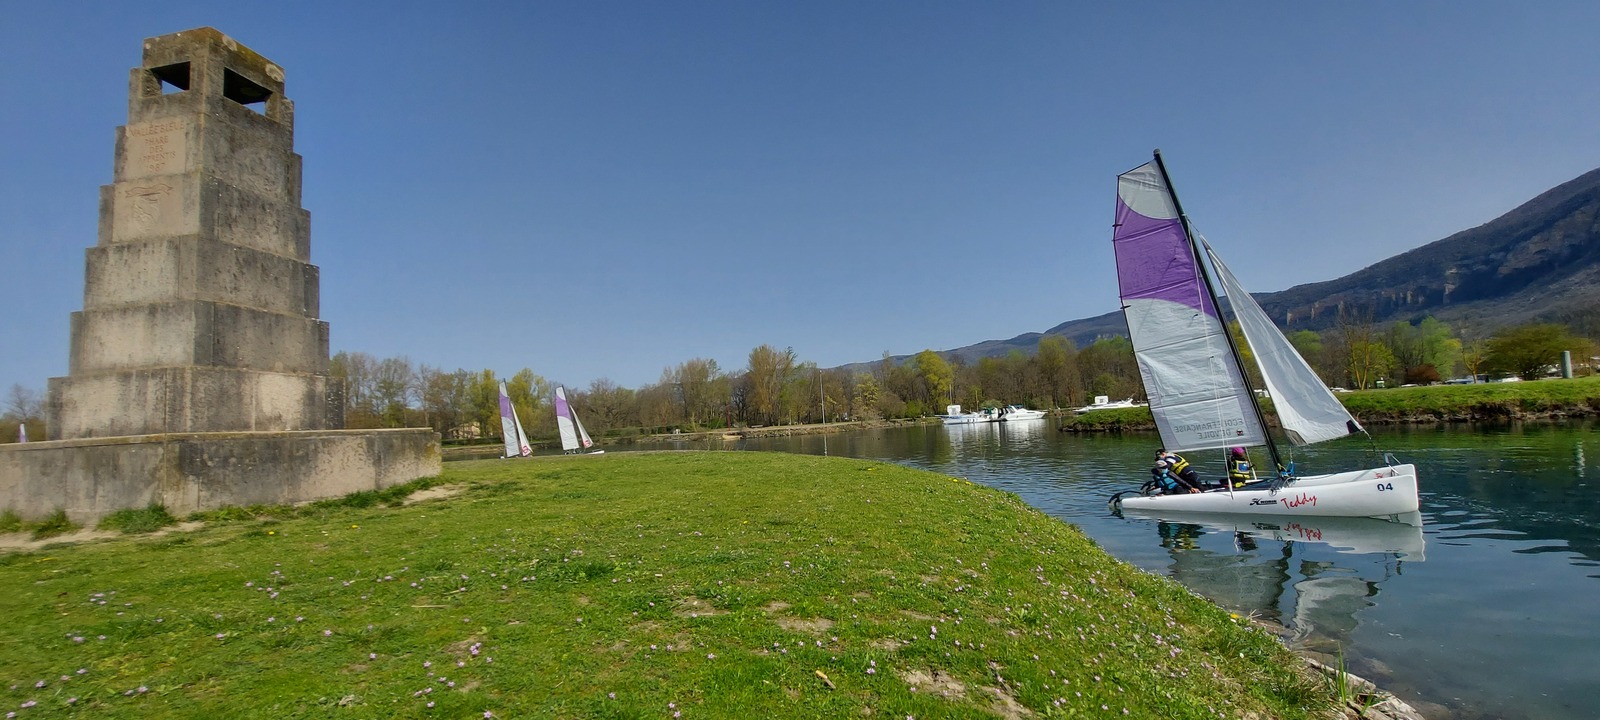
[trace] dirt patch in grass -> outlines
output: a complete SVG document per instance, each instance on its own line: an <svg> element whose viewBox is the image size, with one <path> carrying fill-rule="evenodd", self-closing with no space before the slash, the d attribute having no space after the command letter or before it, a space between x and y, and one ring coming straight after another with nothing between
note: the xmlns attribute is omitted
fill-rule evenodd
<svg viewBox="0 0 1600 720"><path fill-rule="evenodd" d="M0 551L10 550L33 551L48 546L62 544L74 544L131 536L117 531L92 529L83 529L78 531L36 540L27 532L0 534ZM186 521L173 526L140 535L137 537L158 537L178 532L191 532L203 527L205 523L201 521Z"/></svg>
<svg viewBox="0 0 1600 720"><path fill-rule="evenodd" d="M825 633L835 625L834 621L824 618L813 618L807 619L788 617L780 617L775 621L780 627L793 632L801 632L816 635L820 635Z"/></svg>
<svg viewBox="0 0 1600 720"><path fill-rule="evenodd" d="M780 613L789 608L791 604L781 601L775 600L760 608L765 612L769 614L775 614Z"/></svg>
<svg viewBox="0 0 1600 720"><path fill-rule="evenodd" d="M69 533L35 540L29 532L0 534L0 550L36 550L49 545L64 544L72 544L90 541L122 537L120 532L85 529Z"/></svg>
<svg viewBox="0 0 1600 720"><path fill-rule="evenodd" d="M937 669L927 670L923 668L900 673L900 677L910 686L913 691L930 693L946 697L953 697L960 698L965 697L966 686L958 680L941 670Z"/></svg>
<svg viewBox="0 0 1600 720"><path fill-rule="evenodd" d="M1004 689L990 686L985 686L980 689L993 696L989 708L990 712L1007 720L1014 720L1033 715L1032 711L1017 702L1010 692Z"/></svg>
<svg viewBox="0 0 1600 720"><path fill-rule="evenodd" d="M726 611L719 610L706 601L694 596L689 596L681 600L673 614L680 618L697 617L705 617L726 614Z"/></svg>
<svg viewBox="0 0 1600 720"><path fill-rule="evenodd" d="M410 505L426 501L454 497L465 491L465 485L444 485L423 489L408 495L403 502L404 505Z"/></svg>

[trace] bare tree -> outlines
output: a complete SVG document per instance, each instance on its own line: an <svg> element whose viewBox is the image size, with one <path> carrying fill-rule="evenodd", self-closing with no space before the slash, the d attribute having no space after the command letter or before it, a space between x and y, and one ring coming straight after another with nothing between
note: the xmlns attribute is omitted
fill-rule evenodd
<svg viewBox="0 0 1600 720"><path fill-rule="evenodd" d="M21 422L33 421L43 417L43 403L42 394L36 389L25 387L20 384L13 384L8 391L6 398L6 415L12 419Z"/></svg>

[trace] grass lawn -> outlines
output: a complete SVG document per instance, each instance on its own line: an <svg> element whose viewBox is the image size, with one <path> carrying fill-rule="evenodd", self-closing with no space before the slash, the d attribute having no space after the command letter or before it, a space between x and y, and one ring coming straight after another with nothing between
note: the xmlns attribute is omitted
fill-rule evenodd
<svg viewBox="0 0 1600 720"><path fill-rule="evenodd" d="M450 463L441 477L417 483L442 497L400 507L398 491L297 508L264 508L208 513L203 529L0 554L0 614L8 623L0 645L0 709L18 717L171 718L988 718L992 717L1289 718L1330 716L1336 695L1270 636L1172 583L1112 560L1073 527L1035 511L1010 494L927 472L856 460L761 453L631 453L600 456Z"/></svg>
<svg viewBox="0 0 1600 720"><path fill-rule="evenodd" d="M1510 383L1492 383L1363 390L1336 394L1337 399L1362 423L1407 422L1437 420L1502 420L1526 417L1594 416L1600 413L1600 376L1570 379L1551 379ZM1063 429L1079 432L1094 432L1128 430L1155 430L1154 419L1147 407L1093 411L1070 418L1061 424ZM1274 413L1271 399L1261 400L1262 408L1270 416Z"/></svg>

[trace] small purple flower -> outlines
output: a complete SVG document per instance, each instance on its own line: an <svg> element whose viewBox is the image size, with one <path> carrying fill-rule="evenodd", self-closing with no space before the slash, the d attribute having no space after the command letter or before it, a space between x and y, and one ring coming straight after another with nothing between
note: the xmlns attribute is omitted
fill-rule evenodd
<svg viewBox="0 0 1600 720"><path fill-rule="evenodd" d="M326 629L322 632L324 636L331 636L334 632L330 629Z"/></svg>

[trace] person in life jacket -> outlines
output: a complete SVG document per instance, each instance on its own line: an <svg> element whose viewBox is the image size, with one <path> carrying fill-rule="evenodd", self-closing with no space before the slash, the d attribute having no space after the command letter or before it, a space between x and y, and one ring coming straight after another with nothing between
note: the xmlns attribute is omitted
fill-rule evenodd
<svg viewBox="0 0 1600 720"><path fill-rule="evenodd" d="M1182 456L1167 452L1163 448L1156 451L1156 461L1151 473L1168 493L1197 493L1201 491L1201 483L1197 473Z"/></svg>
<svg viewBox="0 0 1600 720"><path fill-rule="evenodd" d="M1228 471L1228 481L1236 488L1241 487L1253 479L1251 467L1244 447L1232 447L1227 465Z"/></svg>

